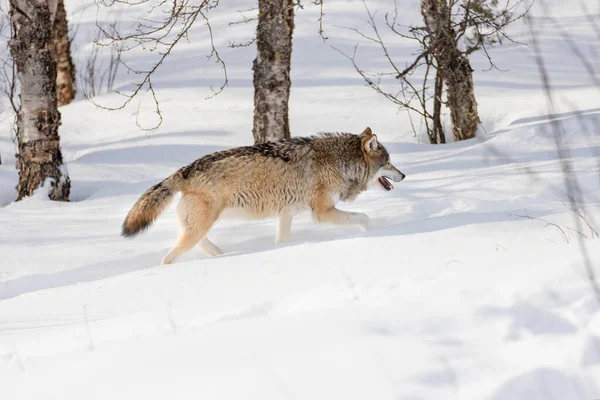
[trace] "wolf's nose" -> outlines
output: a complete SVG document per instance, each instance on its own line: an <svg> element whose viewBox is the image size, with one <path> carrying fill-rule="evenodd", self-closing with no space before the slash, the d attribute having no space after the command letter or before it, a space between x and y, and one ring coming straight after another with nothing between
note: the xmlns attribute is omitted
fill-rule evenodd
<svg viewBox="0 0 600 400"><path fill-rule="evenodd" d="M401 181L405 179L406 177L407 176L403 173L401 173Z"/></svg>

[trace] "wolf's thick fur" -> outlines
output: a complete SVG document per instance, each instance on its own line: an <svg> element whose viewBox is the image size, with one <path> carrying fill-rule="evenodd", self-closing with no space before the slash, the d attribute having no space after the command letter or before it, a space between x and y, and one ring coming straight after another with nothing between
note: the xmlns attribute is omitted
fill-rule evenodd
<svg viewBox="0 0 600 400"><path fill-rule="evenodd" d="M226 209L238 209L251 218L279 217L276 243L289 240L292 216L305 210L311 210L316 221L341 225L358 225L365 231L371 226L366 214L340 211L334 207L337 201L352 201L371 184L378 183L387 190L392 186L386 178L397 182L403 180L405 175L391 165L387 151L377 140L371 129L367 128L362 134L327 134L311 137L301 137L237 148L210 154L195 161L146 191L135 204L123 223L122 236L132 237L147 229L169 204L177 192L183 192L177 211L181 234L176 245L163 259L164 264L172 263L175 259L198 243L203 251L209 255L222 254L221 250L209 241L206 235L211 227Z"/></svg>

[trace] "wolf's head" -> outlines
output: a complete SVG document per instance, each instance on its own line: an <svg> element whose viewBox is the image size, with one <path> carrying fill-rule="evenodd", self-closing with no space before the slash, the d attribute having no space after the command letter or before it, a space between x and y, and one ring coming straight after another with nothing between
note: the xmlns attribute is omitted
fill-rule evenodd
<svg viewBox="0 0 600 400"><path fill-rule="evenodd" d="M369 181L369 186L378 186L387 191L393 190L393 184L389 181L399 182L406 178L404 174L391 164L388 151L378 141L376 136L368 126L360 135L362 150L365 157L370 166L371 174Z"/></svg>

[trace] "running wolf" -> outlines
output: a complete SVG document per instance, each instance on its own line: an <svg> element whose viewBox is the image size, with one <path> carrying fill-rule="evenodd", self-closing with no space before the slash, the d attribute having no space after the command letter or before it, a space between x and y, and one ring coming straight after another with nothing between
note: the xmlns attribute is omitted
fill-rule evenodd
<svg viewBox="0 0 600 400"><path fill-rule="evenodd" d="M338 201L351 201L370 186L378 186L389 192L394 187L390 181L401 182L406 176L391 164L387 150L379 143L375 134L368 127L360 134L325 134L309 137L300 137L236 148L207 155L184 167L146 191L134 205L122 225L122 236L132 237L147 229L166 208L176 193L183 193L177 208L178 220L181 230L177 243L163 259L162 264L169 264L198 244L204 253L211 256L222 254L221 250L208 239L207 233L224 211L232 209L251 218L278 217L275 244L289 240L293 215L310 209L316 222L340 225L356 225L366 232L370 227L370 219L365 213L339 211L335 206Z"/></svg>

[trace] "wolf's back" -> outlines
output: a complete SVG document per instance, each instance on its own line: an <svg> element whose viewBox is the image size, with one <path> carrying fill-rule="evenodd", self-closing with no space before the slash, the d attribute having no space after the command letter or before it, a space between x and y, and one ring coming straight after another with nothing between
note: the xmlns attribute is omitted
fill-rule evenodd
<svg viewBox="0 0 600 400"><path fill-rule="evenodd" d="M175 194L181 190L180 188L182 179L178 174L174 174L157 184L148 189L138 200L131 209L122 225L122 236L127 237L133 237L147 229L161 213L165 210L172 200Z"/></svg>

